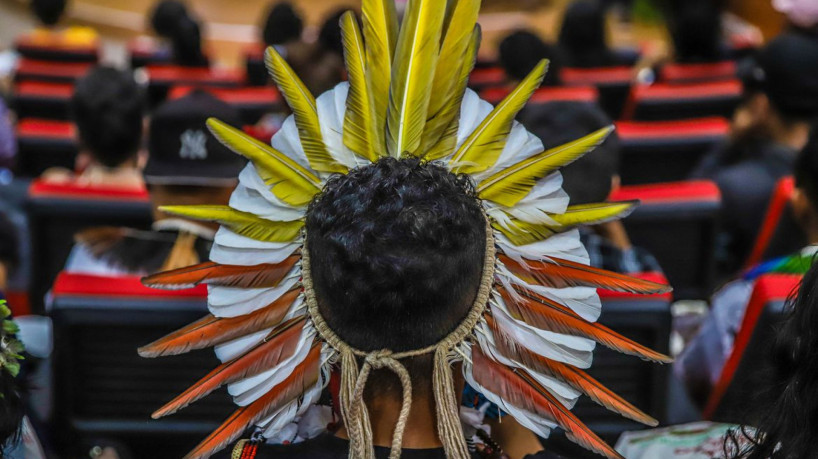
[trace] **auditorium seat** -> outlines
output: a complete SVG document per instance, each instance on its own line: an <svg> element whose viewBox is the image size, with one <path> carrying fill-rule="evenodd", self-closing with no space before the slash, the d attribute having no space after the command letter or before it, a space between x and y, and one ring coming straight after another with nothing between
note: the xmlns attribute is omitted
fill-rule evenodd
<svg viewBox="0 0 818 459"><path fill-rule="evenodd" d="M18 145L17 163L16 168L19 175L26 177L36 177L49 167L62 167L73 170L77 151L75 126L71 122L37 119L23 119L18 122L15 128L15 134Z"/></svg>
<svg viewBox="0 0 818 459"><path fill-rule="evenodd" d="M612 351L601 345L596 346L592 368L587 372L607 387L664 424L666 420L667 391L670 366L657 364ZM638 295L600 290L599 294L602 301L602 313L598 322L635 341L659 352L668 353L672 318L670 308L673 294ZM579 400L573 412L597 434L612 443L626 430L638 430L646 427L609 411L583 395ZM584 457L584 452L566 439L561 432L553 434L545 443L546 449L568 457ZM666 283L664 276L658 273L639 273L632 276L652 281Z"/></svg>
<svg viewBox="0 0 818 459"><path fill-rule="evenodd" d="M680 84L671 84L659 83L651 85L641 85L633 88L627 102L622 118L628 120L656 121L663 120L675 120L711 116L718 116L730 118L740 100L743 88L739 80L734 79L724 81L700 83Z"/></svg>
<svg viewBox="0 0 818 459"><path fill-rule="evenodd" d="M735 338L734 347L708 400L703 415L704 419L721 422L740 423L747 421L745 417L748 401L759 402L757 390L765 385L772 356L770 350L775 338L776 329L785 315L784 306L789 295L796 290L800 282L802 276L773 274L760 277L756 282L740 328Z"/></svg>
<svg viewBox="0 0 818 459"><path fill-rule="evenodd" d="M135 69L151 65L170 64L170 52L162 50L157 47L153 38L145 36L139 36L129 41L127 47L130 58L131 67Z"/></svg>
<svg viewBox="0 0 818 459"><path fill-rule="evenodd" d="M284 101L276 87L268 86L266 87L222 88L206 88L208 92L239 110L243 123L248 124L256 124L264 114L280 111L284 108ZM169 92L168 99L173 100L183 97L191 92L195 88L188 86L176 86Z"/></svg>
<svg viewBox="0 0 818 459"><path fill-rule="evenodd" d="M49 61L68 62L84 62L97 63L99 56L99 47L97 43L81 44L75 44L67 43L63 40L53 39L55 40L47 39L44 40L32 35L28 35L20 37L16 40L14 45L15 49L21 56L25 58Z"/></svg>
<svg viewBox="0 0 818 459"><path fill-rule="evenodd" d="M722 61L724 62L686 64L674 63L670 63L663 66L660 72L660 81L667 83L693 83L735 79L737 75L737 65L735 61Z"/></svg>
<svg viewBox="0 0 818 459"><path fill-rule="evenodd" d="M707 299L711 292L715 266L715 241L718 214L721 204L721 195L716 185L708 180L647 185L623 186L611 195L611 201L640 200L642 204L623 222L633 244L645 248L655 256L673 287L675 299Z"/></svg>
<svg viewBox="0 0 818 459"><path fill-rule="evenodd" d="M564 68L561 73L561 77L564 84L570 86L594 86L598 88L600 95L600 105L612 119L619 119L621 113L629 94L634 72L631 67L622 66L620 67L596 68Z"/></svg>
<svg viewBox="0 0 818 459"><path fill-rule="evenodd" d="M507 83L507 76L503 68L497 67L487 67L483 68L475 68L469 76L468 87L478 91L488 88L495 87L501 87Z"/></svg>
<svg viewBox="0 0 818 459"><path fill-rule="evenodd" d="M37 81L71 83L85 75L93 64L85 62L58 62L38 60L24 58L19 61L15 71L15 81Z"/></svg>
<svg viewBox="0 0 818 459"><path fill-rule="evenodd" d="M247 83L252 86L267 86L271 80L266 68L264 60L264 54L266 46L260 43L247 46L244 50L244 59L247 78Z"/></svg>
<svg viewBox="0 0 818 459"><path fill-rule="evenodd" d="M806 237L792 215L790 201L795 186L793 177L785 177L778 182L771 198L761 228L753 246L751 253L745 263L745 268L749 268L763 261L787 255L795 252L807 245Z"/></svg>
<svg viewBox="0 0 818 459"><path fill-rule="evenodd" d="M165 100L172 86L190 86L208 88L237 88L242 86L245 78L242 72L233 70L199 67L185 67L174 65L149 65L145 69L148 80L148 95L151 105L155 106Z"/></svg>
<svg viewBox="0 0 818 459"><path fill-rule="evenodd" d="M144 189L122 189L111 187L86 187L70 184L49 184L35 179L30 186L27 203L32 251L30 296L33 312L38 313L42 311L44 295L53 282L57 274L63 267L73 245L75 233L86 228L98 226L123 226L139 228L148 228L152 222L151 211L147 193Z"/></svg>
<svg viewBox="0 0 818 459"><path fill-rule="evenodd" d="M551 102L568 102L597 103L599 98L599 94L596 88L590 87L576 86L578 87L543 87L536 90L526 105L526 107L539 105ZM480 92L480 97L494 105L498 104L511 92L511 88L489 88Z"/></svg>
<svg viewBox="0 0 818 459"><path fill-rule="evenodd" d="M18 119L27 118L36 118L66 120L70 119L69 105L74 89L72 83L59 83L32 81L22 81L14 86L12 93L12 105Z"/></svg>
<svg viewBox="0 0 818 459"><path fill-rule="evenodd" d="M141 285L138 277L106 277L61 273L53 286L52 316L55 342L53 357L55 440L60 451L71 457L80 457L78 447L96 439L114 440L125 444L136 457L170 458L183 456L233 412L235 408L225 390L220 390L174 415L160 420L152 420L149 415L212 370L218 363L211 349L203 350L180 356L146 359L137 355L137 349L207 314L205 287L174 291L150 289Z"/></svg>
<svg viewBox="0 0 818 459"><path fill-rule="evenodd" d="M679 181L688 177L704 155L719 143L726 141L730 129L729 122L723 118L714 117L688 120L643 122L623 121L616 124L618 134L621 140L621 151L622 159L620 169L621 182L626 185Z"/></svg>

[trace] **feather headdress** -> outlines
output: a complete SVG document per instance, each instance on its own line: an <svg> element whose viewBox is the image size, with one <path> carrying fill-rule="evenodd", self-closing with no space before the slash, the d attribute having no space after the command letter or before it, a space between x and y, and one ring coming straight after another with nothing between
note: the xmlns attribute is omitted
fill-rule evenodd
<svg viewBox="0 0 818 459"><path fill-rule="evenodd" d="M210 315L139 350L146 357L172 355L212 346L223 364L153 415L169 415L225 384L240 409L187 457L205 458L234 440L252 424L271 437L300 418L324 388L330 365L341 364L341 409L351 442L350 458L372 457L371 433L360 393L371 368L389 368L400 376L406 395L409 378L400 360L413 355L434 354L438 428L448 457L463 459L468 455L457 415L457 397L452 387L451 360L462 360L465 380L521 423L542 437L559 425L575 442L608 457L620 457L569 411L581 394L624 416L653 426L657 422L586 374L595 343L647 360L666 363L670 359L595 323L601 311L596 288L647 294L668 291L669 287L593 268L574 228L627 216L636 203L605 203L569 207L558 169L592 150L610 134L610 127L558 148L544 150L541 142L513 119L544 78L548 63L543 61L495 108L465 87L480 43L479 0L454 0L449 7L437 0L409 0L403 24L399 29L392 0L363 0L363 30L350 11L340 20L349 80L315 99L276 50L268 48L265 62L293 112L268 146L217 120L207 122L213 135L249 161L228 206L169 207L164 212L220 223L209 262L147 277L144 284L159 288L182 288L207 283ZM488 228L483 280L471 312L456 331L434 346L407 353L361 352L345 344L319 315L309 270L309 254L303 231L306 207L331 175L366 166L386 155L398 158L412 156L441 162L454 172L472 175L485 210ZM391 457L400 457L400 421ZM405 396L401 419L405 420L411 402ZM359 370L356 357L365 357Z"/></svg>

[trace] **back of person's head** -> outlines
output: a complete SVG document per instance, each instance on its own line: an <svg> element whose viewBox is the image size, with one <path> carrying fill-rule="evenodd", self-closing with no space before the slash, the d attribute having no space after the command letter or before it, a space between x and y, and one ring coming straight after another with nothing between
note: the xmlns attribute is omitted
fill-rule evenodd
<svg viewBox="0 0 818 459"><path fill-rule="evenodd" d="M166 38L171 36L174 28L182 18L189 16L188 11L186 6L183 2L175 0L164 0L157 3L151 14L151 26L158 35Z"/></svg>
<svg viewBox="0 0 818 459"><path fill-rule="evenodd" d="M804 277L796 296L790 299L787 306L788 315L775 334L775 341L769 354L757 357L768 359L772 367L771 379L766 386L757 388L759 395L751 405L746 423L756 429L742 428L732 432L725 441L726 450L735 449L736 444L745 445L732 457L746 459L788 459L813 457L815 453L815 440L818 436L818 399L815 388L818 383L818 355L815 351L818 345L818 264L814 263Z"/></svg>
<svg viewBox="0 0 818 459"><path fill-rule="evenodd" d="M721 2L714 0L676 0L671 3L668 19L671 37L673 41L676 61L685 63L698 62L712 62L723 58L722 45L722 35Z"/></svg>
<svg viewBox="0 0 818 459"><path fill-rule="evenodd" d="M135 156L140 146L142 135L144 102L143 93L131 74L108 67L96 67L77 82L71 101L71 110L72 118L78 129L81 144L98 162L107 167L117 167Z"/></svg>
<svg viewBox="0 0 818 459"><path fill-rule="evenodd" d="M344 9L340 9L331 14L325 21L320 30L318 40L320 45L323 50L335 53L343 57L344 50L343 47L342 34L340 24L340 20L344 13L350 9L346 8Z"/></svg>
<svg viewBox="0 0 818 459"><path fill-rule="evenodd" d="M809 141L799 154L794 166L794 175L796 191L792 198L792 207L796 218L805 230L809 230L811 225L818 229L818 127L814 127Z"/></svg>
<svg viewBox="0 0 818 459"><path fill-rule="evenodd" d="M551 102L546 104L526 108L521 115L521 121L529 131L541 139L546 149L557 147L585 136L606 127L613 123L600 108L593 104L574 102ZM614 179L618 174L620 148L618 136L614 132L596 149L573 163L561 169L563 180L563 189L570 195L572 205L600 202L605 201L610 195Z"/></svg>
<svg viewBox="0 0 818 459"><path fill-rule="evenodd" d="M561 57L557 48L547 44L531 31L517 31L503 39L499 48L499 61L509 77L515 80L522 80L531 72L542 59L549 59L549 68L542 85L551 86L560 84Z"/></svg>
<svg viewBox="0 0 818 459"><path fill-rule="evenodd" d="M785 33L776 38L761 50L757 58L758 66L754 72L760 76L757 86L769 99L771 106L786 119L792 121L811 121L818 117L818 39L798 33Z"/></svg>
<svg viewBox="0 0 818 459"><path fill-rule="evenodd" d="M62 16L67 5L67 0L31 0L30 5L31 10L42 24L48 26L56 25Z"/></svg>
<svg viewBox="0 0 818 459"><path fill-rule="evenodd" d="M570 4L566 10L558 39L558 43L565 53L566 65L577 67L601 67L615 64L606 42L605 20L604 9L597 0L579 0Z"/></svg>
<svg viewBox="0 0 818 459"><path fill-rule="evenodd" d="M474 301L479 287L485 253L485 218L471 181L467 176L453 174L441 166L411 158L404 159L384 158L373 165L353 170L347 175L333 177L308 208L305 227L313 282L320 310L331 329L350 346L365 351L388 349L397 352L419 349L437 343L456 328L466 316ZM424 376L412 365L432 362L424 356L405 361L413 376Z"/></svg>
<svg viewBox="0 0 818 459"><path fill-rule="evenodd" d="M281 2L272 6L269 11L262 29L262 38L264 43L271 46L285 43L292 41L299 40L303 31L303 21L290 2Z"/></svg>
<svg viewBox="0 0 818 459"><path fill-rule="evenodd" d="M151 24L158 35L171 41L174 62L179 65L186 66L205 66L209 64L202 48L201 26L198 20L191 15L184 3L173 0L167 0L161 2L155 7L151 16Z"/></svg>

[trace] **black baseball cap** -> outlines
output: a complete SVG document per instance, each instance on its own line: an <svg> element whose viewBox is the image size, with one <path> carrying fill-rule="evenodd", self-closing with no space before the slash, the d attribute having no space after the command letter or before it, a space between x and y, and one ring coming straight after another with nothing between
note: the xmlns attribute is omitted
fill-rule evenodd
<svg viewBox="0 0 818 459"><path fill-rule="evenodd" d="M754 60L754 64L743 66L740 76L749 90L759 90L765 93L773 106L785 115L800 118L810 119L818 117L818 38L797 32L787 32L775 38L760 51Z"/></svg>
<svg viewBox="0 0 818 459"><path fill-rule="evenodd" d="M149 145L149 157L144 173L147 184L167 185L225 186L235 183L240 172L246 164L246 160L223 145L207 130L206 120L212 116L235 127L241 127L239 114L235 109L207 92L196 90L183 97L163 104L156 110L150 122Z"/></svg>

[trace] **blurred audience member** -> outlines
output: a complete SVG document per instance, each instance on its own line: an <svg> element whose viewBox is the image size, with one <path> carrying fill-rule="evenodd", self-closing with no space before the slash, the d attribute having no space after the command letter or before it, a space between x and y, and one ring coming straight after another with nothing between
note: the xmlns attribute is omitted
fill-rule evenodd
<svg viewBox="0 0 818 459"><path fill-rule="evenodd" d="M744 100L734 114L731 131L731 142L706 155L691 176L716 181L722 193L722 227L724 234L720 243L725 254L719 262L726 273L734 272L744 262L755 239L771 195L777 181L791 172L797 154L805 145L809 135L810 121L818 117L818 40L795 34L785 34L774 40L763 49L758 57L758 64L746 71Z"/></svg>
<svg viewBox="0 0 818 459"><path fill-rule="evenodd" d="M67 0L30 0L30 9L37 18L41 25L30 34L30 38L34 40L49 44L88 45L95 44L98 38L97 33L92 29L87 27L73 26L65 28L60 28L59 23L65 11L67 4Z"/></svg>
<svg viewBox="0 0 818 459"><path fill-rule="evenodd" d="M298 48L287 47L289 52L286 57L312 93L317 96L332 88L345 79L345 73L343 49L340 26L340 17L350 8L342 8L331 14L321 27L317 42L309 49L303 52Z"/></svg>
<svg viewBox="0 0 818 459"><path fill-rule="evenodd" d="M176 0L163 0L156 5L151 16L151 24L158 36L168 40L170 44L173 62L178 65L193 67L205 67L210 64L202 49L201 25L197 18L191 15L184 3Z"/></svg>
<svg viewBox="0 0 818 459"><path fill-rule="evenodd" d="M512 83L521 81L531 72L542 59L549 59L549 67L543 83L544 86L557 86L561 84L560 72L562 67L562 58L557 47L545 43L536 35L529 31L517 31L506 37L501 43L499 49L499 59L501 64Z"/></svg>
<svg viewBox="0 0 818 459"><path fill-rule="evenodd" d="M12 120L11 114L5 104L4 100L0 97L0 168L11 168L16 157L17 147Z"/></svg>
<svg viewBox="0 0 818 459"><path fill-rule="evenodd" d="M292 4L288 2L280 2L271 7L262 28L262 42L269 46L281 45L300 40L303 32L303 20L295 10Z"/></svg>
<svg viewBox="0 0 818 459"><path fill-rule="evenodd" d="M675 60L681 63L714 62L725 58L722 22L722 13L724 9L723 0L671 0L669 4L667 19L675 52Z"/></svg>
<svg viewBox="0 0 818 459"><path fill-rule="evenodd" d="M74 247L65 267L66 271L105 275L128 274L143 274L186 266L206 259L218 225L202 223L176 217L163 213L158 207L169 205L226 205L245 161L230 151L208 133L205 122L211 116L235 126L240 126L239 114L233 108L203 91L195 91L188 96L166 103L155 112L150 125L149 158L144 173L152 204L154 222L152 231L142 231L125 228L97 228L84 231L77 236L78 244Z"/></svg>
<svg viewBox="0 0 818 459"><path fill-rule="evenodd" d="M97 67L77 82L70 104L72 117L78 131L80 148L76 168L80 173L76 175L61 169L49 169L43 175L43 179L49 182L72 182L78 185L103 186L112 186L124 188L140 188L144 187L140 169L139 151L142 139L144 104L143 93L130 73L107 67Z"/></svg>
<svg viewBox="0 0 818 459"><path fill-rule="evenodd" d="M733 431L725 444L728 448L732 445L742 445L740 453L731 457L745 459L769 459L806 458L815 456L815 440L818 436L818 400L813 393L818 381L818 355L814 352L818 345L818 266L813 264L805 275L797 295L787 305L787 317L778 329L772 348L768 354L758 357L769 360L772 369L769 382L757 388L758 395L746 406L749 413L746 424L755 428L742 427Z"/></svg>
<svg viewBox="0 0 818 459"><path fill-rule="evenodd" d="M763 274L774 273L802 274L808 270L818 250L818 132L816 132L797 159L794 170L796 188L791 199L791 205L794 216L805 233L810 244L798 253L765 262L747 271L738 279L728 284L713 295L710 312L697 335L690 343L674 364L674 371L685 384L695 401L703 404L721 374L724 364L731 354L735 337L739 330L756 279ZM749 176L744 183L749 188L756 186Z"/></svg>
<svg viewBox="0 0 818 459"><path fill-rule="evenodd" d="M17 232L17 228L8 218L5 214L0 213L0 299L2 299L7 286L8 279L20 263L19 240Z"/></svg>
<svg viewBox="0 0 818 459"><path fill-rule="evenodd" d="M579 0L570 4L566 10L560 32L558 43L564 54L564 65L568 67L590 68L622 65L623 61L608 46L606 42L605 12L598 0Z"/></svg>
<svg viewBox="0 0 818 459"><path fill-rule="evenodd" d="M818 3L813 0L773 0L773 5L776 10L786 15L789 23L794 29L814 35L818 36Z"/></svg>
<svg viewBox="0 0 818 459"><path fill-rule="evenodd" d="M545 149L557 147L611 125L612 121L596 105L574 102L551 102L541 106L525 108L521 116L521 121L529 130L543 141ZM613 132L605 142L590 153L562 169L563 187L570 197L570 205L576 205L604 202L619 184L618 168L620 143L617 135ZM661 272L661 268L655 258L644 249L633 246L621 221L617 220L581 229L581 239L588 251L592 266L622 273Z"/></svg>

